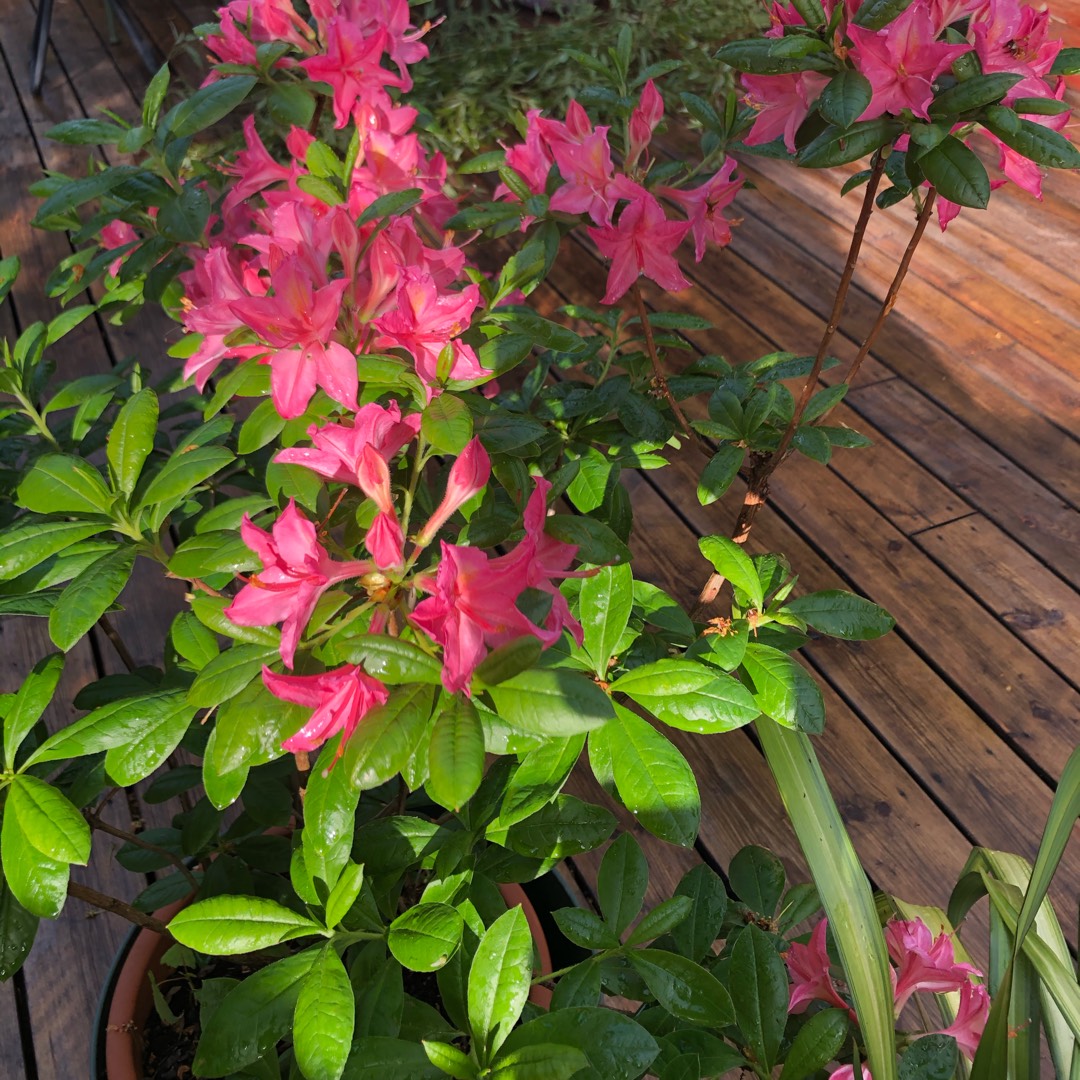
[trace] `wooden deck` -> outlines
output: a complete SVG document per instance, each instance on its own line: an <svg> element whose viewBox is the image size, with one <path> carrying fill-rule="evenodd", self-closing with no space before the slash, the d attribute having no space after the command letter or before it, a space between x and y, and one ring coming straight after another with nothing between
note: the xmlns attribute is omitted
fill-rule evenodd
<svg viewBox="0 0 1080 1080"><path fill-rule="evenodd" d="M989 213L964 212L943 238L931 228L888 328L838 417L875 441L872 450L839 453L828 470L794 458L776 475L771 505L760 517L750 546L787 552L806 590L842 586L872 597L897 616L897 632L871 643L816 642L805 655L823 685L830 719L818 749L863 862L876 885L920 902L942 903L973 843L1033 854L1055 782L1077 739L1080 716L1080 544L1080 259L1080 186L1075 175L1054 175L1041 206L1013 188L998 192ZM842 178L753 159L745 169L758 188L739 197L740 224L731 247L686 270L697 282L677 303L712 320L717 329L691 335L695 346L741 362L778 348L813 351L838 277L857 204L835 195ZM24 192L45 167L78 171L86 151L48 142L42 135L55 122L106 107L131 116L147 78L129 45L106 42L101 0L58 0L43 94L29 95L27 71L34 10L29 0L0 0L0 255L20 254L24 269L11 301L0 310L0 329L8 333L54 310L40 286L49 269L70 249L64 236L31 231L32 202ZM125 928L109 916L94 917L73 901L57 923L43 924L26 969L0 989L0 1079L69 1080L83 1075L98 992ZM699 739L674 732L698 771L704 807L700 849L690 853L646 839L657 897L667 894L686 867L702 856L723 866L744 842L770 845L797 875L802 863L763 759L747 732ZM729 527L733 509L699 506L693 492L701 463L684 454L672 470L630 478L639 536L640 573L686 599L695 593L703 573L693 537ZM911 225L899 208L875 215L836 348L841 359L854 353L874 314ZM167 321L146 317L124 330L90 321L69 336L71 375L103 370L130 352L160 370ZM588 243L575 238L574 256L536 299L549 308L571 300L596 303L604 273ZM11 619L0 626L4 691L51 647L40 622ZM125 596L128 640L150 642L180 601L137 581ZM163 49L209 12L195 4L138 1L149 36ZM118 666L107 640L94 638L70 653L65 681L68 691ZM1068 853L1053 894L1074 945L1080 852ZM121 896L138 884L103 859L94 871L99 887ZM133 802L115 808L118 823L159 823L163 810ZM1068 25L1078 25L1075 11L1058 11ZM596 860L579 864L587 883Z"/></svg>

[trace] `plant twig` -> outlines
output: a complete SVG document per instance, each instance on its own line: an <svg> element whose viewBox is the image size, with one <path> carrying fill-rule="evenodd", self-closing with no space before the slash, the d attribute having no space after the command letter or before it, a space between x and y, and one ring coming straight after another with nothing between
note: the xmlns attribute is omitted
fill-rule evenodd
<svg viewBox="0 0 1080 1080"><path fill-rule="evenodd" d="M144 839L137 834L128 832L109 823L97 816L95 811L83 814L91 828L115 837L140 848L157 854L166 859L187 879L194 889L198 889L200 884L192 872L176 854L162 847Z"/></svg>
<svg viewBox="0 0 1080 1080"><path fill-rule="evenodd" d="M166 924L159 920L138 910L126 902L99 892L87 886L70 880L67 889L68 895L100 909L116 914L139 926L171 938Z"/></svg>
<svg viewBox="0 0 1080 1080"><path fill-rule="evenodd" d="M122 662L129 672L133 672L139 666L121 638L119 634L106 615L102 614L98 620L98 624L114 647Z"/></svg>
<svg viewBox="0 0 1080 1080"><path fill-rule="evenodd" d="M630 288L636 303L645 338L647 351L653 368L656 383L662 392L683 432L692 440L696 440L696 434L690 426L681 408L669 387L666 375L661 366L645 304L637 281Z"/></svg>
<svg viewBox="0 0 1080 1080"><path fill-rule="evenodd" d="M822 336L811 370L804 383L790 421L782 434L776 450L767 455L759 455L751 469L746 493L731 539L741 544L747 541L757 513L767 500L769 478L788 453L800 421L812 397L822 370L829 346L836 333L859 256L867 225L874 206L874 200L885 166L885 156L879 151L874 158L863 201L829 319ZM696 615L715 600L726 579L714 572L700 592L694 611Z"/></svg>
<svg viewBox="0 0 1080 1080"><path fill-rule="evenodd" d="M937 194L936 189L931 188L926 196L913 233L874 323L871 329L850 366L844 380L850 386L854 380L896 302L897 296L908 271L912 258L929 222Z"/></svg>

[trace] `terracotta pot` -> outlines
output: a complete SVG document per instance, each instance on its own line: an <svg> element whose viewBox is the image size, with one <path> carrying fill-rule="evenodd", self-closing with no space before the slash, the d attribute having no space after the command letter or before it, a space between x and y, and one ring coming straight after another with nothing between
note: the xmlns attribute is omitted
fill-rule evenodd
<svg viewBox="0 0 1080 1080"><path fill-rule="evenodd" d="M103 995L95 1044L91 1048L91 1077L95 1080L142 1080L143 1029L154 1007L149 972L159 982L171 973L160 961L172 942L152 931L143 929L133 932L117 959ZM508 907L522 906L537 950L541 974L553 971L549 947L536 910L519 884L500 884L499 889ZM187 904L188 900L181 900L155 911L154 917L167 923ZM545 1009L550 1004L551 990L537 984L530 993L530 1000Z"/></svg>

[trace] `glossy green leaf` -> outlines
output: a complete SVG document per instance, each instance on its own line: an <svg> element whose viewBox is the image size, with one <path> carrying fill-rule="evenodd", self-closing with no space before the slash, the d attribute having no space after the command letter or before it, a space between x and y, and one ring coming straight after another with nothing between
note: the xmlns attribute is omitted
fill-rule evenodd
<svg viewBox="0 0 1080 1080"><path fill-rule="evenodd" d="M477 790L483 777L485 754L483 729L477 709L468 698L458 696L438 715L432 728L429 745L429 775L426 785L427 792L436 802L450 810L459 811Z"/></svg>
<svg viewBox="0 0 1080 1080"><path fill-rule="evenodd" d="M604 727L590 734L590 755L597 753L611 761L614 784L620 799L646 829L665 840L686 847L692 846L700 824L700 797L693 771L684 757L668 739L649 723L623 707L616 705L616 718Z"/></svg>
<svg viewBox="0 0 1080 1080"><path fill-rule="evenodd" d="M663 1008L679 1019L712 1027L724 1027L734 1022L734 1011L729 993L716 977L695 962L681 955L654 949L632 950L627 954L633 967L645 982L650 992Z"/></svg>
<svg viewBox="0 0 1080 1080"><path fill-rule="evenodd" d="M41 717L51 700L63 671L64 657L60 654L51 654L38 662L24 680L8 709L3 721L4 764L6 770L13 770L18 749L35 724Z"/></svg>
<svg viewBox="0 0 1080 1080"><path fill-rule="evenodd" d="M21 504L31 510L40 513L108 513L113 500L98 471L91 465L81 459L60 454L47 454L37 460L24 477L18 488L18 497Z"/></svg>
<svg viewBox="0 0 1080 1080"><path fill-rule="evenodd" d="M586 1055L577 1048L553 1044L532 1044L500 1055L492 1065L489 1075L492 1080L570 1080L589 1064Z"/></svg>
<svg viewBox="0 0 1080 1080"><path fill-rule="evenodd" d="M912 0L863 0L855 14L853 21L858 26L873 30L881 30L893 21L911 5Z"/></svg>
<svg viewBox="0 0 1080 1080"><path fill-rule="evenodd" d="M596 574L584 580L581 585L579 616L584 635L584 646L594 663L594 670L601 679L606 679L609 665L629 620L633 603L633 576L629 564L601 568Z"/></svg>
<svg viewBox="0 0 1080 1080"><path fill-rule="evenodd" d="M574 907L556 909L552 914L561 933L571 942L579 947L591 950L614 949L618 948L620 943L618 936L600 917L590 910Z"/></svg>
<svg viewBox="0 0 1080 1080"><path fill-rule="evenodd" d="M402 639L381 635L365 635L355 638L349 638L335 641L335 648L343 659L351 663L363 665L365 672L385 683L392 685L404 683L424 683L437 686L441 681L441 663L418 647Z"/></svg>
<svg viewBox="0 0 1080 1080"><path fill-rule="evenodd" d="M843 590L823 590L786 602L784 610L796 615L807 623L823 633L846 640L871 640L882 636L894 629L895 621L885 609L864 598Z"/></svg>
<svg viewBox="0 0 1080 1080"><path fill-rule="evenodd" d="M617 935L621 935L637 916L643 905L649 878L648 864L640 845L629 832L618 836L606 850L597 875L597 896L604 918Z"/></svg>
<svg viewBox="0 0 1080 1080"><path fill-rule="evenodd" d="M59 862L86 864L89 858L91 842L89 825L80 813L60 791L41 780L29 775L17 775L8 787L5 815L14 815L24 836L33 847L44 855Z"/></svg>
<svg viewBox="0 0 1080 1080"><path fill-rule="evenodd" d="M395 688L386 703L368 713L349 741L340 765L346 772L354 785L363 790L379 786L396 776L405 765L426 728L432 709L433 691L429 685L413 684Z"/></svg>
<svg viewBox="0 0 1080 1080"><path fill-rule="evenodd" d="M869 106L872 95L872 88L868 79L854 69L844 69L834 76L823 89L818 101L818 109L827 122L843 129L850 127Z"/></svg>
<svg viewBox="0 0 1080 1080"><path fill-rule="evenodd" d="M611 835L616 823L615 818L605 808L587 803L568 795L560 795L530 817L510 827L506 834L505 845L517 853L533 858L556 860L589 851L599 846Z"/></svg>
<svg viewBox="0 0 1080 1080"><path fill-rule="evenodd" d="M525 914L519 906L507 911L488 927L480 941L469 975L467 996L469 1022L476 1053L482 1063L488 1062L504 1042L520 1016L528 995L532 972L533 944Z"/></svg>
<svg viewBox="0 0 1080 1080"><path fill-rule="evenodd" d="M245 99L257 81L254 76L236 75L222 78L201 88L188 96L168 114L164 121L167 128L174 137L181 137L196 134L221 120Z"/></svg>
<svg viewBox="0 0 1080 1080"><path fill-rule="evenodd" d="M584 734L561 739L551 739L525 754L506 786L503 800L498 812L498 825L506 828L527 817L552 800L561 790L574 765L578 760L585 743Z"/></svg>
<svg viewBox="0 0 1080 1080"><path fill-rule="evenodd" d="M387 943L393 956L405 967L412 971L433 972L445 965L460 945L464 926L462 915L456 908L444 903L421 903L407 909L391 923L387 937Z"/></svg>
<svg viewBox="0 0 1080 1080"><path fill-rule="evenodd" d="M958 139L950 135L933 148L921 154L918 159L918 166L926 178L942 197L961 206L983 209L988 205L991 190L989 178L985 168L977 155Z"/></svg>
<svg viewBox="0 0 1080 1080"><path fill-rule="evenodd" d="M697 497L700 504L704 506L712 504L724 495L736 478L746 456L746 449L731 443L722 444L703 471L697 485Z"/></svg>
<svg viewBox="0 0 1080 1080"><path fill-rule="evenodd" d="M115 746L107 751L105 761L106 772L115 783L125 787L133 785L149 776L162 766L176 748L187 731L196 713L196 709L180 698L173 709L157 714L144 730L139 739L127 745Z"/></svg>
<svg viewBox="0 0 1080 1080"><path fill-rule="evenodd" d="M0 982L6 982L22 966L33 944L39 921L38 917L30 912L16 899L6 881L4 875L0 873Z"/></svg>
<svg viewBox="0 0 1080 1080"><path fill-rule="evenodd" d="M1021 118L1014 128L1004 121L1004 117L994 112L997 107L990 107L983 121L984 125L1007 146L1039 165L1050 168L1073 169L1080 168L1080 152L1060 133L1038 123Z"/></svg>
<svg viewBox="0 0 1080 1080"><path fill-rule="evenodd" d="M297 1064L306 1080L340 1080L349 1056L355 1022L355 1004L352 984L342 962L334 948L328 944L321 950L302 983L296 1002L293 1026L293 1049Z"/></svg>
<svg viewBox="0 0 1080 1080"><path fill-rule="evenodd" d="M629 945L637 945L656 940L671 932L688 917L693 906L693 902L688 896L676 896L663 901L651 910L647 914L634 929L627 940Z"/></svg>
<svg viewBox="0 0 1080 1080"><path fill-rule="evenodd" d="M356 810L361 790L352 783L348 772L341 761L333 761L340 743L336 738L325 745L309 777L304 799L304 852L307 868L312 877L320 879L330 888L334 888L351 852L355 826Z"/></svg>
<svg viewBox="0 0 1080 1080"><path fill-rule="evenodd" d="M775 913L785 886L786 876L782 862L771 852L758 846L750 845L743 848L732 858L728 871L729 881L735 896L754 912L770 919Z"/></svg>
<svg viewBox="0 0 1080 1080"><path fill-rule="evenodd" d="M966 79L939 93L928 107L931 118L944 117L973 111L1001 100L1024 76L1013 72L991 72Z"/></svg>
<svg viewBox="0 0 1080 1080"><path fill-rule="evenodd" d="M895 139L902 132L898 122L884 118L857 122L845 130L830 125L798 152L797 161L800 166L811 168L829 168L853 162L865 157Z"/></svg>
<svg viewBox="0 0 1080 1080"><path fill-rule="evenodd" d="M283 755L282 742L298 731L307 715L305 707L286 702L271 695L261 680L256 680L217 710L213 734L213 753L208 746L204 762L204 779L210 774L230 773L242 767L251 767L272 762Z"/></svg>
<svg viewBox="0 0 1080 1080"><path fill-rule="evenodd" d="M754 608L761 610L763 603L763 590L758 574L751 559L742 546L725 536L717 535L700 538L699 547L702 553L712 564L715 570L734 586L749 597Z"/></svg>
<svg viewBox="0 0 1080 1080"><path fill-rule="evenodd" d="M349 862L342 871L327 900L325 910L327 926L332 928L340 924L355 903L363 884L364 877L362 865Z"/></svg>
<svg viewBox="0 0 1080 1080"><path fill-rule="evenodd" d="M57 918L66 900L70 864L44 856L30 841L23 831L16 813L5 811L0 829L0 859L3 865L3 875L14 899L31 915L47 918Z"/></svg>
<svg viewBox="0 0 1080 1080"><path fill-rule="evenodd" d="M466 1054L452 1044L425 1039L422 1045L430 1062L442 1072L458 1080L475 1080L479 1073L476 1065Z"/></svg>
<svg viewBox="0 0 1080 1080"><path fill-rule="evenodd" d="M187 693L187 702L198 708L208 708L219 704L243 690L279 652L276 647L250 643L235 645L216 656L202 669Z"/></svg>
<svg viewBox="0 0 1080 1080"><path fill-rule="evenodd" d="M447 393L433 399L422 414L422 433L435 449L441 452L455 455L461 453L472 437L473 429L472 415L463 401L452 394Z"/></svg>
<svg viewBox="0 0 1080 1080"><path fill-rule="evenodd" d="M728 982L737 1023L757 1061L769 1072L776 1063L787 1020L787 1007L789 994L787 969L771 937L752 923L740 932L731 950Z"/></svg>
<svg viewBox="0 0 1080 1080"><path fill-rule="evenodd" d="M956 1040L949 1036L938 1034L931 1034L918 1039L907 1049L902 1058L899 1069L899 1080L953 1080L959 1057Z"/></svg>
<svg viewBox="0 0 1080 1080"><path fill-rule="evenodd" d="M5 528L0 538L0 580L9 580L37 566L52 556L81 541L102 532L110 526L106 521L95 522L51 520L28 516Z"/></svg>
<svg viewBox="0 0 1080 1080"><path fill-rule="evenodd" d="M888 958L871 890L807 735L788 730L766 719L756 725L762 747L819 892L840 955L867 1048L869 1066L876 1080L896 1080L893 1004Z"/></svg>
<svg viewBox="0 0 1080 1080"><path fill-rule="evenodd" d="M234 955L269 947L304 936L321 933L319 924L274 901L258 897L229 894L198 901L175 915L169 925L170 932L179 943L210 955Z"/></svg>
<svg viewBox="0 0 1080 1080"><path fill-rule="evenodd" d="M815 734L824 730L825 712L821 692L815 680L799 663L773 647L751 642L747 647L741 666L753 683L754 699L761 711L783 726Z"/></svg>
<svg viewBox="0 0 1080 1080"><path fill-rule="evenodd" d="M107 450L108 460L119 490L129 495L133 492L146 459L153 448L158 418L158 400L153 390L147 387L132 396L122 407L110 432Z"/></svg>
<svg viewBox="0 0 1080 1080"><path fill-rule="evenodd" d="M50 638L57 647L67 652L83 638L116 601L129 579L135 563L135 548L125 544L100 557L80 572L67 586L50 612L48 622Z"/></svg>
<svg viewBox="0 0 1080 1080"><path fill-rule="evenodd" d="M739 71L762 75L772 75L785 74L807 70L828 71L835 66L823 43L815 38L757 38L732 42L721 47L716 54L716 58Z"/></svg>
<svg viewBox="0 0 1080 1080"><path fill-rule="evenodd" d="M614 715L611 701L597 685L582 674L564 669L532 669L492 687L489 691L499 715L511 724L526 731L546 736L573 736L602 726Z"/></svg>
<svg viewBox="0 0 1080 1080"><path fill-rule="evenodd" d="M719 937L728 905L728 896L722 880L716 872L702 863L687 872L676 887L675 895L689 897L693 902L688 916L671 930L671 935L680 953L696 961L708 955L715 940Z"/></svg>
<svg viewBox="0 0 1080 1080"><path fill-rule="evenodd" d="M838 1009L826 1009L814 1014L799 1030L786 1056L780 1080L804 1080L815 1075L834 1059L844 1044L849 1028L847 1013Z"/></svg>
<svg viewBox="0 0 1080 1080"><path fill-rule="evenodd" d="M139 498L139 506L150 506L170 503L184 496L232 462L234 458L233 453L221 446L200 446L193 449L182 449L173 454L150 482Z"/></svg>

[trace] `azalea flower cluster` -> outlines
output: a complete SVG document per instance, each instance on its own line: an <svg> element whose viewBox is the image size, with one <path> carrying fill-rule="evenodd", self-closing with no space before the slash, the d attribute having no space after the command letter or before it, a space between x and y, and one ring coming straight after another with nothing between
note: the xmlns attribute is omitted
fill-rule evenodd
<svg viewBox="0 0 1080 1080"><path fill-rule="evenodd" d="M935 938L926 923L917 918L913 920L890 920L884 931L889 955L895 966L890 968L897 1017L915 992L960 993L956 1019L949 1026L931 1034L943 1034L955 1038L960 1049L967 1057L973 1058L986 1023L990 1005L989 993L984 985L976 981L983 974L971 965L957 961L950 936L943 931ZM784 955L792 982L788 1012L801 1013L813 1001L821 1000L831 1006L847 1010L854 1020L856 1016L839 992L831 974L832 963L826 948L827 919L817 922L807 944L792 943ZM833 1072L828 1080L855 1080L853 1066L846 1065ZM863 1066L863 1080L872 1080L869 1071Z"/></svg>
<svg viewBox="0 0 1080 1080"><path fill-rule="evenodd" d="M437 563L421 559L454 513L485 489L492 470L486 451L475 437L449 467L441 500L420 530L408 536L415 481L403 496L392 475L401 456L413 454L417 479L430 453L417 447L422 417L397 401L361 403L358 357L389 352L411 361L421 404L441 394L449 380L478 386L491 377L462 338L481 300L480 290L465 278L466 256L442 229L455 205L445 193L446 165L440 155L427 156L412 129L417 112L393 99L388 88L409 89L408 65L427 54L403 0L314 0L311 26L284 0L236 0L219 11L220 29L206 43L221 64L256 64L260 44L287 43L273 62L331 86L335 126L354 128L355 162L339 175L338 201L326 200L328 171L312 171L314 135L294 125L285 140L288 158L282 163L268 152L250 115L244 123L245 148L223 169L226 191L200 245L191 247L192 269L183 275L182 322L198 343L184 370L201 390L224 359L270 365L270 397L279 416L290 420L308 413L319 388L339 407L338 414L309 426L310 446L279 451L276 461L309 469L345 494L357 488L375 508L364 538L368 558L334 558L325 525L309 520L292 500L267 532L245 515L240 536L263 564L243 585L224 612L237 626L281 626L280 659L290 672L319 599L332 586L346 586L362 604L368 633L399 632L407 624L442 655L442 681L448 693L469 693L472 674L490 650L528 633L548 647L567 629L580 643L582 632L554 581L567 575L577 548L544 535L549 482L538 478L524 510L524 537L500 556L443 541ZM313 710L305 725L283 744L291 752L308 752L341 731L341 748L365 715L388 700L388 688L354 663L312 675L263 671L264 684L275 696ZM534 622L516 604L527 588L551 598L546 616ZM377 199L407 191L412 211L364 216ZM127 232L112 230L104 241L116 248L127 242Z"/></svg>
<svg viewBox="0 0 1080 1080"><path fill-rule="evenodd" d="M1049 75L1063 42L1050 38L1050 15L1018 0L931 0L910 4L901 15L878 31L865 28L851 22L860 5L856 0L824 0L825 14L831 17L838 2L845 6L833 46L837 55L847 59L870 83L873 98L857 120L909 115L929 122L936 81L961 57L973 53L983 73L1013 73L1021 77L1002 100L1004 105L1031 98L1063 100L1066 80ZM796 151L795 135L830 79L816 70L774 75L742 75L746 103L758 112L744 143L758 147L781 137L789 154ZM1006 179L995 180L995 187L1010 180L1040 199L1042 174L1038 165L982 127L971 132L989 140L998 152L998 165ZM783 37L785 27L806 25L794 6L774 0L768 37ZM1022 114L1024 118L1059 132L1068 123L1069 111L1052 114ZM942 198L937 207L942 228L959 212L960 207ZM906 135L896 149L907 149ZM948 38L962 35L967 40L958 42Z"/></svg>
<svg viewBox="0 0 1080 1080"><path fill-rule="evenodd" d="M528 112L525 143L506 148L506 161L534 195L546 192L553 167L558 171L549 205L550 211L585 216L594 223L588 231L601 253L611 262L603 304L615 304L642 274L673 293L691 286L680 269L674 253L688 233L693 237L696 261L703 259L707 241L722 247L731 241L730 223L722 214L744 183L734 175L736 161L728 159L703 183L690 189L661 186L652 192L645 186L649 143L664 114L663 97L650 78L628 120L628 150L622 171L615 172L608 126L594 126L583 107L575 99L570 102L564 122L544 117L538 109ZM685 219L669 219L659 198L667 199L685 213ZM496 198L517 198L505 184L496 189Z"/></svg>

